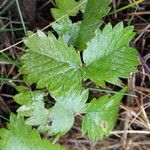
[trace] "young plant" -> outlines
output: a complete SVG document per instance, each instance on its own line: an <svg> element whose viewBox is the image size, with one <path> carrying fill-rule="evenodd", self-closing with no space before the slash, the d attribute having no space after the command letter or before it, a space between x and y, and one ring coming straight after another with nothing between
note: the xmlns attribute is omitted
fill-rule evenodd
<svg viewBox="0 0 150 150"><path fill-rule="evenodd" d="M122 21L113 27L109 22L101 31L99 27L103 22L103 18L108 14L110 9L109 5L112 0L81 0L77 2L74 0L55 0L57 8L50 9L54 18L59 21L52 26L58 35L58 38L49 31L47 35L41 31L38 30L36 35L30 32L28 37L24 38L24 42L27 47L26 53L20 59L22 66L19 71L24 75L24 79L26 82L31 84L36 83L37 90L32 91L26 87L19 86L17 89L20 93L15 96L14 100L22 106L17 110L19 116L25 117L25 123L30 126L37 126L37 130L32 131L33 136L41 143L37 131L48 135L49 136L61 136L70 130L74 123L75 116L79 115L83 117L82 124L82 131L83 135L87 133L91 140L102 139L112 131L116 122L120 102L125 92L127 92L127 88L123 88L119 93L112 96L108 95L87 102L89 91L83 84L88 78L98 86L105 87L105 82L106 82L116 85L121 85L121 81L120 78L128 78L130 74L136 71L136 68L139 63L137 56L137 51L133 48L129 46L129 42L134 38L135 34L132 26L124 27ZM10 131L2 130L2 136L6 132L9 134L12 132L16 132L8 141L4 142L6 135L0 141L0 145L4 145L2 150L7 150L11 141L15 139L17 140L16 136L22 136L22 140L25 138L25 144L23 141L18 142L19 147L23 142L27 147L27 149L33 149L28 146L27 132L32 128L25 129L23 130L24 134L19 134L21 129L13 128L16 126L26 126L20 118L13 117L16 121L14 124L10 123L13 127L8 129ZM47 94L50 94L55 100L55 105L51 107L45 107L45 102L47 99ZM75 23L72 23L70 16L76 16L78 12L84 13L83 20ZM41 149L53 149L50 144L45 148L43 143L41 145ZM32 145L32 140L30 142Z"/></svg>

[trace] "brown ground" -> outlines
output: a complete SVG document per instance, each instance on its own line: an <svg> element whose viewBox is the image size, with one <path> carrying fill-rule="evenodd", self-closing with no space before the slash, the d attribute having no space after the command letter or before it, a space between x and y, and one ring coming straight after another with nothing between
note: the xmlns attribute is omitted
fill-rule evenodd
<svg viewBox="0 0 150 150"><path fill-rule="evenodd" d="M81 137L81 131L80 126L81 118L76 118L76 122L72 130L60 139L59 142L63 145L67 146L69 150L117 150L121 149L130 150L150 150L150 0L145 0L145 2L111 16L107 17L105 21L107 22L109 21L114 24L120 21L124 21L125 25L130 24L135 26L135 30L137 34L134 40L131 44L136 47L139 53L138 57L140 58L141 64L138 68L138 72L132 75L128 81L123 81L127 83L131 93L137 95L137 98L129 97L125 97L120 106L119 118L115 129L108 138L103 141L97 141L94 143L90 142L87 136ZM6 120L2 118L9 118L10 112L16 112L18 105L13 101L12 96L17 93L14 87L16 85L24 85L24 83L16 80L22 80L22 76L18 72L18 64L17 59L24 51L24 45L21 43L13 47L10 46L14 44L19 41L20 41L24 34L23 30L19 31L0 32L0 49L5 51L2 52L4 53L0 53L0 72L1 76L0 81L0 127L4 127L6 124ZM20 0L22 13L25 21L26 28L35 32L37 28L41 29L48 25L53 20L50 14L50 7L53 7L52 0ZM22 28L22 26L15 3L12 7L7 10L4 14L0 15L0 31L2 27L11 28ZM112 10L122 7L135 0L128 0L124 1L118 0L114 0L112 7ZM3 9L11 0L0 0L0 14ZM100 93L91 93L96 96ZM114 90L117 87L111 86ZM45 30L51 30L50 26L49 28ZM13 79L15 80L8 80Z"/></svg>

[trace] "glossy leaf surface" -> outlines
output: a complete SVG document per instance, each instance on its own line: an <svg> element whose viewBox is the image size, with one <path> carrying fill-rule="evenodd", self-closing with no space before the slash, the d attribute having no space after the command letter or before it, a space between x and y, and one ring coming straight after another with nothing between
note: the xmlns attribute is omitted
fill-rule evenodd
<svg viewBox="0 0 150 150"><path fill-rule="evenodd" d="M125 28L123 27L123 23L119 23L113 28L111 24L106 25L106 27L101 31L98 29L96 32L96 36L88 43L87 48L83 53L83 58L86 65L84 69L84 71L86 74L86 76L95 82L100 85L104 85L105 80L106 81L110 83L116 84L120 84L121 82L119 78L119 77L124 78L128 78L130 74L136 71L136 68L139 63L138 59L137 58L137 51L133 48L129 46L129 42L132 40L135 35L133 31L133 27L131 26Z"/></svg>
<svg viewBox="0 0 150 150"><path fill-rule="evenodd" d="M43 133L47 132L50 136L58 134L58 135L62 135L69 131L73 125L74 121L74 117L79 114L84 113L86 109L86 102L88 98L88 92L87 90L82 92L83 93L78 92L73 94L74 93L67 93L56 99L56 101L55 105L51 108L45 108L44 97L46 94L41 91L28 91L30 90L19 93L15 97L14 95L14 100L19 104L21 105L17 111L19 115L26 117L26 124L33 126L38 126L38 130Z"/></svg>
<svg viewBox="0 0 150 150"><path fill-rule="evenodd" d="M29 48L26 54L25 54L21 57L21 61L23 65L20 69L20 72L25 75L25 80L30 83L37 83L37 88L42 88L47 87L50 92L52 92L54 97L58 97L63 93L70 91L77 91L82 89L82 83L81 85L82 77L82 73L80 69L81 62L79 54L77 54L75 50L72 46L68 47L68 45L64 42L62 38L56 39L50 32L48 36L48 38L43 32L39 31L38 30L37 35L27 38L24 41L27 47Z"/></svg>
<svg viewBox="0 0 150 150"><path fill-rule="evenodd" d="M111 97L107 96L104 96L98 99L95 99L88 105L86 114L84 117L82 124L82 130L84 135L87 132L90 139L93 141L97 139L101 139L101 141L104 137L109 135L110 131L112 131L114 127L118 116L117 117L120 102L123 96L122 94L117 94ZM126 89L125 89L120 92L125 92Z"/></svg>
<svg viewBox="0 0 150 150"><path fill-rule="evenodd" d="M56 103L55 106L50 109L50 114L48 118L51 123L51 125L45 124L44 125L39 127L39 130L42 132L48 131L49 136L50 135L54 135L59 134L57 135L62 135L69 131L73 125L74 121L74 117L79 114L84 113L86 109L86 103L88 96L88 91L84 91L81 93L72 94L72 96L69 92L68 95L63 95L58 99L56 99Z"/></svg>

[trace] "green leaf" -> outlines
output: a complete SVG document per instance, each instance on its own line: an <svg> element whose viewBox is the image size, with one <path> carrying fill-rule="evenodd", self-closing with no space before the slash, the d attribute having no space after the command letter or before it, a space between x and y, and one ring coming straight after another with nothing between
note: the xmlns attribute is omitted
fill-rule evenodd
<svg viewBox="0 0 150 150"><path fill-rule="evenodd" d="M41 91L25 91L14 96L14 100L19 104L22 105L17 111L21 116L25 116L27 118L26 120L26 124L33 126L38 126L38 130L43 133L43 132L47 132L50 136L58 134L61 135L65 134L66 132L70 130L73 125L74 121L74 117L79 114L84 113L86 108L86 103L88 96L88 91L86 90L81 93L80 91L75 93L69 93L69 92L56 99L56 103L54 107L47 109L45 107L44 100L44 96L46 96L46 94Z"/></svg>
<svg viewBox="0 0 150 150"><path fill-rule="evenodd" d="M29 125L33 125L32 126L38 125L45 124L46 121L47 123L47 119L49 115L49 111L45 108L44 100L44 96L46 96L46 94L41 91L25 91L21 93L20 93L15 96L14 95L14 99L18 104L23 105L16 111L22 116L29 117L26 119L26 123Z"/></svg>
<svg viewBox="0 0 150 150"><path fill-rule="evenodd" d="M72 22L69 17L70 16L75 16L78 12L80 8L83 13L86 5L86 2L83 2L83 0L79 1L80 2L76 2L73 0L66 0L62 2L61 0L57 0L56 3L57 8L52 8L51 11L52 15L56 20L61 17L67 12L72 9L77 8L76 9L73 14L72 12L70 15L70 13L60 20L56 21L59 23L56 23L52 26L54 30L58 33L59 36L63 37L64 40L67 44L75 46L77 45L77 41L80 28L80 22L76 23L72 23ZM76 5L81 5L79 4L83 3L80 7L76 8L78 6Z"/></svg>
<svg viewBox="0 0 150 150"><path fill-rule="evenodd" d="M77 40L79 32L80 26L80 22L76 23L72 23L72 21L68 18L70 17L63 19L60 21L58 22L60 23L56 23L52 26L54 30L58 33L58 35L62 37L65 42L69 45L71 45L76 46L77 44Z"/></svg>
<svg viewBox="0 0 150 150"><path fill-rule="evenodd" d="M75 50L72 46L68 47L66 43L63 41L61 37L57 40L50 32L48 36L48 38L43 32L39 31L38 30L37 35L25 39L24 41L27 47L29 48L26 54L25 54L21 57L21 61L23 65L20 69L20 72L25 75L25 80L30 83L37 83L37 88L42 88L46 87L48 88L50 92L52 92L53 96L58 97L63 93L70 91L77 91L75 90L81 91L82 87L81 80L82 82L82 73L80 68L81 62L79 54L77 54Z"/></svg>
<svg viewBox="0 0 150 150"><path fill-rule="evenodd" d="M81 12L85 13L83 12L85 12L88 0L80 0L79 2L83 3L80 7Z"/></svg>
<svg viewBox="0 0 150 150"><path fill-rule="evenodd" d="M104 96L99 99L95 99L89 104L88 105L86 114L84 117L82 124L82 131L84 135L87 132L90 139L93 141L97 139L101 139L101 141L104 137L109 135L110 131L112 131L115 125L117 118L118 110L120 102L123 96L122 94L117 94L111 97L107 96ZM125 89L124 89L120 92L124 92L127 90Z"/></svg>
<svg viewBox="0 0 150 150"><path fill-rule="evenodd" d="M53 16L56 20L63 16L64 15L69 12L73 9L74 9L74 8L77 4L78 3L74 1L76 0L63 0L63 3L62 0L55 0L55 1L57 8L55 8L51 9L51 12ZM68 14L68 16L75 16L79 10L80 9L77 9Z"/></svg>
<svg viewBox="0 0 150 150"><path fill-rule="evenodd" d="M38 129L42 132L48 131L48 134L51 135L56 135L54 134L62 135L69 131L73 125L74 121L74 117L79 114L84 113L86 108L86 103L88 96L88 92L87 90L80 93L76 93L71 95L69 92L68 95L62 95L60 98L56 99L56 103L54 107L50 109L49 121L51 122L51 125L46 124L42 126L41 125Z"/></svg>
<svg viewBox="0 0 150 150"><path fill-rule="evenodd" d="M54 106L50 111L50 113L48 117L49 123L45 122L45 124L40 125L38 128L39 131L42 132L48 132L48 135L52 136L53 135L59 135L59 136L63 135L70 130L73 125L74 121L74 116L72 112L68 111L65 107L58 104Z"/></svg>
<svg viewBox="0 0 150 150"><path fill-rule="evenodd" d="M94 36L95 31L102 22L102 18L107 15L110 9L110 7L108 5L110 4L111 0L88 0L85 13L84 16L84 18L81 25L78 39L78 48L80 51L85 49L86 47L87 42L91 40Z"/></svg>
<svg viewBox="0 0 150 150"><path fill-rule="evenodd" d="M83 11L84 13L87 3L88 0L79 0L79 2L77 2L74 0L63 0L63 3L62 0L55 0L55 3L57 8L52 8L51 11L52 15L54 18L56 20L60 18L65 15L67 16L63 18L65 18L71 16L76 16L80 9L82 13Z"/></svg>
<svg viewBox="0 0 150 150"><path fill-rule="evenodd" d="M83 90L85 91L80 92L82 91L71 93L68 92L66 95L64 94L60 97L56 99L56 103L57 101L56 106L57 104L63 106L66 109L76 115L82 113L86 112L85 111L85 104L88 98L88 90Z"/></svg>
<svg viewBox="0 0 150 150"><path fill-rule="evenodd" d="M7 127L9 129L0 129L0 150L64 150L66 149L56 144L53 144L51 143L47 140L42 140L37 130L33 129L32 131L31 127L28 126L24 124L24 121L22 117L16 117L15 115L11 114L10 118L10 122Z"/></svg>
<svg viewBox="0 0 150 150"><path fill-rule="evenodd" d="M25 86L18 86L16 87L15 87L18 92L30 91L29 90L29 88Z"/></svg>
<svg viewBox="0 0 150 150"><path fill-rule="evenodd" d="M115 84L120 84L121 82L118 77L124 78L128 78L130 73L136 72L136 68L139 63L138 59L137 58L137 51L129 46L129 42L132 40L135 35L133 31L133 27L131 26L125 28L124 29L123 24L122 22L118 24L117 24L113 29L111 24L106 25L106 27L102 30L104 31L97 30L96 33L95 37L87 44L87 48L83 53L83 58L86 65L84 69L86 76L98 84L103 85L105 84L105 81Z"/></svg>

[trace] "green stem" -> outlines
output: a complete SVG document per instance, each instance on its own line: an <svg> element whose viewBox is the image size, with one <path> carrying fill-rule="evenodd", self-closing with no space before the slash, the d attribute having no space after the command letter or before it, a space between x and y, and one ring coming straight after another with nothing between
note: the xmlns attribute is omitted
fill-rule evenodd
<svg viewBox="0 0 150 150"><path fill-rule="evenodd" d="M27 35L25 24L23 18L20 7L18 0L15 0L16 2L17 7L20 18L20 20L21 20L24 31L25 35Z"/></svg>
<svg viewBox="0 0 150 150"><path fill-rule="evenodd" d="M104 92L116 94L120 94L129 96L133 97L137 97L137 96L132 94L121 92L114 91L112 90L100 88L90 87L86 87L86 89L88 89L92 91Z"/></svg>
<svg viewBox="0 0 150 150"><path fill-rule="evenodd" d="M17 66L18 68L20 64L17 60L14 60L6 54L2 52L2 57L5 57L1 59L1 61L5 61L11 64L13 64Z"/></svg>
<svg viewBox="0 0 150 150"><path fill-rule="evenodd" d="M0 118L1 118L7 121L8 123L9 121L10 120L5 117L1 115L0 114Z"/></svg>
<svg viewBox="0 0 150 150"><path fill-rule="evenodd" d="M0 15L1 15L6 11L8 10L11 5L16 1L14 0L13 0L7 5L6 6L1 12L0 10Z"/></svg>

